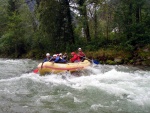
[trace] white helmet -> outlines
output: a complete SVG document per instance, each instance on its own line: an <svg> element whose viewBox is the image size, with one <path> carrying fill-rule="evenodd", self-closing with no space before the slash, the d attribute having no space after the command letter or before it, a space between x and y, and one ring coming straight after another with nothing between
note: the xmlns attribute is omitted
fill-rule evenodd
<svg viewBox="0 0 150 113"><path fill-rule="evenodd" d="M81 50L81 48L78 48L78 50Z"/></svg>
<svg viewBox="0 0 150 113"><path fill-rule="evenodd" d="M58 55L54 54L53 57L56 57Z"/></svg>
<svg viewBox="0 0 150 113"><path fill-rule="evenodd" d="M48 53L46 53L46 56L50 56L50 54Z"/></svg>
<svg viewBox="0 0 150 113"><path fill-rule="evenodd" d="M63 55L61 54L63 53L59 53L59 56Z"/></svg>

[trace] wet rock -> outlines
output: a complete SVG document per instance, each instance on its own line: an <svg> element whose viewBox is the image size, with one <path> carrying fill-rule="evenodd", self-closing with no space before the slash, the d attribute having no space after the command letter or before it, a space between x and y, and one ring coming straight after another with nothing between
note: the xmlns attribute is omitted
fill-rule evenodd
<svg viewBox="0 0 150 113"><path fill-rule="evenodd" d="M142 60L141 59L137 59L136 62L141 62Z"/></svg>
<svg viewBox="0 0 150 113"><path fill-rule="evenodd" d="M136 62L135 65L141 65L141 62Z"/></svg>
<svg viewBox="0 0 150 113"><path fill-rule="evenodd" d="M145 66L150 66L150 60L146 60L141 63L141 64Z"/></svg>
<svg viewBox="0 0 150 113"><path fill-rule="evenodd" d="M146 66L146 62L144 60L141 64L145 66Z"/></svg>
<svg viewBox="0 0 150 113"><path fill-rule="evenodd" d="M116 58L115 57L114 62L121 64L123 63L123 60L120 58Z"/></svg>
<svg viewBox="0 0 150 113"><path fill-rule="evenodd" d="M129 63L132 64L135 62L132 60L130 60Z"/></svg>
<svg viewBox="0 0 150 113"><path fill-rule="evenodd" d="M111 60L107 60L106 63L107 64L111 65L115 65L117 63Z"/></svg>
<svg viewBox="0 0 150 113"><path fill-rule="evenodd" d="M147 48L142 51L146 52L149 52L149 49Z"/></svg>

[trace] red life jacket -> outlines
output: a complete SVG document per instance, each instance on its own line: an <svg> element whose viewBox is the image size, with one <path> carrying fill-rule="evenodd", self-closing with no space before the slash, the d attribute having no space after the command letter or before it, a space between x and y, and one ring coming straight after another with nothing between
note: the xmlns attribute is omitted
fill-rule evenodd
<svg viewBox="0 0 150 113"><path fill-rule="evenodd" d="M69 60L72 62L79 62L80 60L79 56L76 54L74 54L72 58Z"/></svg>
<svg viewBox="0 0 150 113"><path fill-rule="evenodd" d="M85 54L81 51L78 52L79 57L85 57Z"/></svg>

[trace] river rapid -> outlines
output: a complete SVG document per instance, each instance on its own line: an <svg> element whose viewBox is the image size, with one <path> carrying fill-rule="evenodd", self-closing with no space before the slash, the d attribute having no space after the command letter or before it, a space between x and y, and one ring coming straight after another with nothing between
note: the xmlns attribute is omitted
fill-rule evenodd
<svg viewBox="0 0 150 113"><path fill-rule="evenodd" d="M32 73L40 61L37 61L29 59L0 59L0 113L150 113L150 68L141 68L129 66L121 66L117 65L113 66L105 65L95 65L90 67L84 71L76 74L79 75L85 75L79 77L73 76L69 73L54 74L50 74L45 76L39 76L39 74Z"/></svg>

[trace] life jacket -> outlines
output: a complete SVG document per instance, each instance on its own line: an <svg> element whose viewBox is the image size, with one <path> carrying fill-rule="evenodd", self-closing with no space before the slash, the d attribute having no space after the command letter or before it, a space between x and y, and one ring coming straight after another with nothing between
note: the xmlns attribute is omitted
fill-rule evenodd
<svg viewBox="0 0 150 113"><path fill-rule="evenodd" d="M52 58L50 57L48 58L46 57L43 62L46 62L50 60Z"/></svg>
<svg viewBox="0 0 150 113"><path fill-rule="evenodd" d="M60 57L58 55L54 61L56 63L58 63L60 61Z"/></svg>
<svg viewBox="0 0 150 113"><path fill-rule="evenodd" d="M79 56L76 54L74 54L72 58L69 60L72 62L79 62L80 60Z"/></svg>
<svg viewBox="0 0 150 113"><path fill-rule="evenodd" d="M85 54L81 51L78 52L79 57L85 57Z"/></svg>
<svg viewBox="0 0 150 113"><path fill-rule="evenodd" d="M58 55L54 61L56 63L66 63L67 61L61 57L59 56Z"/></svg>

